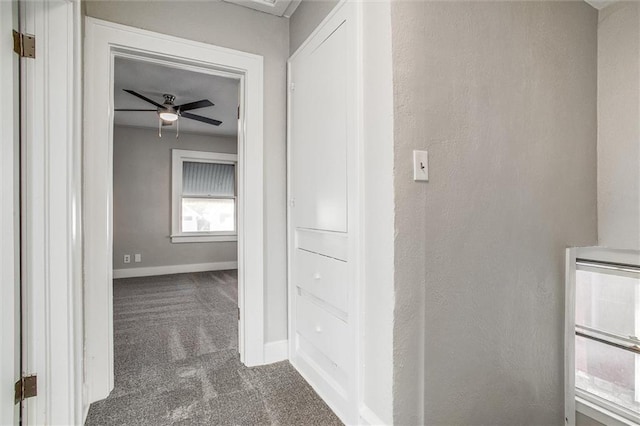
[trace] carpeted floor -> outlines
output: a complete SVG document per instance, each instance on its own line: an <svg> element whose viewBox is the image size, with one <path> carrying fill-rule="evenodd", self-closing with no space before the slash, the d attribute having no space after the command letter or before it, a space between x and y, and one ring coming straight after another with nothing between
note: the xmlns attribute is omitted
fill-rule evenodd
<svg viewBox="0 0 640 426"><path fill-rule="evenodd" d="M91 405L86 425L341 425L340 421L287 361L261 367L247 368L240 363L237 351L237 271L222 271L114 280L114 318L115 388L107 399Z"/></svg>

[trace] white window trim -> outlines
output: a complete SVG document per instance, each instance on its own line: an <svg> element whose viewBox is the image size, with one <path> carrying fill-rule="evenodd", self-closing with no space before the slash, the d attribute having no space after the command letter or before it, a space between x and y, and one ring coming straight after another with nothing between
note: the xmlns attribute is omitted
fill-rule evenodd
<svg viewBox="0 0 640 426"><path fill-rule="evenodd" d="M626 264L637 264L640 260L640 253L632 250L617 250L598 247L582 247L580 248L567 248L566 253L565 323L565 424L569 426L575 426L575 413L578 412L607 425L640 425L640 418L634 414L626 413L618 407L604 400L598 400L587 393L575 388L575 277L577 268L576 258L598 261L605 261Z"/></svg>
<svg viewBox="0 0 640 426"><path fill-rule="evenodd" d="M232 154L187 150L172 149L172 189L171 198L172 210L171 243L213 242L237 241L237 219L236 222L236 231L230 232L203 232L199 233L191 232L185 233L180 231L181 213L183 162L200 162L209 163L213 162L221 164L232 164L237 167L237 154Z"/></svg>
<svg viewBox="0 0 640 426"><path fill-rule="evenodd" d="M576 411L601 423L611 426L633 426L638 425L638 420L631 420L638 417L628 413L622 415L623 410L605 400L600 400L596 401L594 397L583 391L576 389L575 403Z"/></svg>

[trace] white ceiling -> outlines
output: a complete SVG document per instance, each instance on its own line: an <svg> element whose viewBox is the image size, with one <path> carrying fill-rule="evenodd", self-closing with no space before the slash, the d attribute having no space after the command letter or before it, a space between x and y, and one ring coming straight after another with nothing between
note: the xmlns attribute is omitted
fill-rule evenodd
<svg viewBox="0 0 640 426"><path fill-rule="evenodd" d="M115 58L114 101L115 108L153 109L154 106L122 90L131 89L161 104L165 101L162 95L166 93L175 95L175 105L206 99L210 100L215 106L189 111L191 113L222 121L221 126L215 126L185 118L180 118L180 132L196 133L210 135L237 136L237 111L239 95L239 87L238 80L214 75L199 73L187 70L169 67L149 62L122 58ZM114 121L116 125L151 128L158 129L158 116L156 112L121 112L115 111ZM170 127L164 127L163 131L175 132L175 124Z"/></svg>
<svg viewBox="0 0 640 426"><path fill-rule="evenodd" d="M595 8L599 10L603 9L611 4L616 2L616 0L585 0L586 2Z"/></svg>
<svg viewBox="0 0 640 426"><path fill-rule="evenodd" d="M300 4L301 0L223 0L225 1L256 10L278 16L289 18Z"/></svg>

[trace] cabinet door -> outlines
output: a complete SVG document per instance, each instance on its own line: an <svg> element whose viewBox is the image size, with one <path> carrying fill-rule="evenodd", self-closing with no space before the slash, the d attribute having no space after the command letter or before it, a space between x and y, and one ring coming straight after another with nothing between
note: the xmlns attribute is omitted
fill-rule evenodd
<svg viewBox="0 0 640 426"><path fill-rule="evenodd" d="M349 74L349 62L347 56L347 38L348 24L343 22L333 32L310 51L304 51L291 64L294 79L291 100L291 137L292 141L291 152L293 195L295 199L294 222L297 227L310 229L343 232L347 232L347 145L349 141L349 105L347 81Z"/></svg>

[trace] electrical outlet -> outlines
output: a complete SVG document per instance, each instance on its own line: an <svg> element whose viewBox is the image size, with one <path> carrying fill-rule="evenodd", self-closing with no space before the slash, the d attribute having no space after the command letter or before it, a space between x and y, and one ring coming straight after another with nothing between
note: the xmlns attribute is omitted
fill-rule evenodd
<svg viewBox="0 0 640 426"><path fill-rule="evenodd" d="M140 255L139 253L134 255L134 262L139 263L141 262L141 253Z"/></svg>
<svg viewBox="0 0 640 426"><path fill-rule="evenodd" d="M124 263L130 263L131 261L131 256L127 254L125 254L123 259Z"/></svg>

